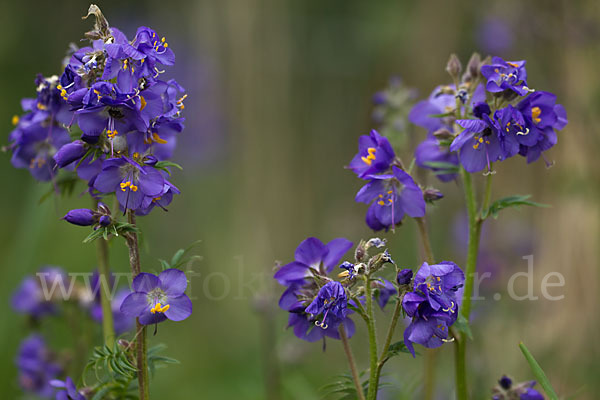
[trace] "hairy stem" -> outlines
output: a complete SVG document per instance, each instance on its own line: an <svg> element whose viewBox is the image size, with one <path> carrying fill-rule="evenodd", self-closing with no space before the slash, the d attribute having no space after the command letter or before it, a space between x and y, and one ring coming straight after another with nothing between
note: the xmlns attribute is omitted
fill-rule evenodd
<svg viewBox="0 0 600 400"><path fill-rule="evenodd" d="M101 301L103 334L105 345L112 349L114 345L115 339L113 316L111 305L111 300L110 277L108 257L108 242L103 238L96 239L98 271L100 286L99 294Z"/></svg>
<svg viewBox="0 0 600 400"><path fill-rule="evenodd" d="M149 400L149 394L148 368L147 359L146 327L139 322L139 318L136 318L136 330L138 333L136 341L136 357L138 372L139 400ZM141 273L141 264L139 250L138 237L136 232L129 232L126 237L128 247L131 270L134 278ZM135 226L136 222L135 213L131 210L127 210L128 222Z"/></svg>
<svg viewBox="0 0 600 400"><path fill-rule="evenodd" d="M429 264L433 264L435 262L431 244L428 233L426 221L424 217L419 217L414 219L416 220L419 231L423 247L425 259Z"/></svg>
<svg viewBox="0 0 600 400"><path fill-rule="evenodd" d="M340 324L338 329L343 345L344 350L346 354L357 394L359 400L365 400L364 394L357 369L352 352L345 329L344 324Z"/></svg>
<svg viewBox="0 0 600 400"><path fill-rule="evenodd" d="M377 366L378 364L378 355L376 331L373 308L371 281L370 277L366 275L365 282L366 310L368 318L367 324L369 341L370 365L370 373L367 400L375 400L377 396L378 386Z"/></svg>

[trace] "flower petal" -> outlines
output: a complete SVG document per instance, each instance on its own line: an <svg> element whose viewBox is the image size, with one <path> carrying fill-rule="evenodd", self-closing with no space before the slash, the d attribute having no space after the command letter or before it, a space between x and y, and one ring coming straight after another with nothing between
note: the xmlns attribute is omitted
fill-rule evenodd
<svg viewBox="0 0 600 400"><path fill-rule="evenodd" d="M146 293L159 286L160 282L157 276L150 273L140 273L135 277L133 281L132 286L133 291L138 292Z"/></svg>
<svg viewBox="0 0 600 400"><path fill-rule="evenodd" d="M316 269L319 265L323 259L326 254L326 248L324 244L318 239L313 237L309 237L302 242L297 248L295 252L295 260L299 262L307 265Z"/></svg>
<svg viewBox="0 0 600 400"><path fill-rule="evenodd" d="M169 309L164 312L165 316L169 319L173 321L181 321L187 318L191 315L192 311L192 302L186 294L176 297L169 297L168 300Z"/></svg>
<svg viewBox="0 0 600 400"><path fill-rule="evenodd" d="M323 263L326 268L328 273L338 264L340 260L347 251L352 247L353 243L345 238L337 238L330 241L326 246L328 251L323 260Z"/></svg>
<svg viewBox="0 0 600 400"><path fill-rule="evenodd" d="M178 269L173 268L162 271L159 275L158 278L160 282L160 287L169 297L173 296L174 297L181 296L185 291L187 287L187 279L185 273Z"/></svg>
<svg viewBox="0 0 600 400"><path fill-rule="evenodd" d="M135 292L129 294L123 301L119 310L124 314L131 317L137 317L141 315L145 312L149 312L150 308L147 298L146 294L142 293Z"/></svg>

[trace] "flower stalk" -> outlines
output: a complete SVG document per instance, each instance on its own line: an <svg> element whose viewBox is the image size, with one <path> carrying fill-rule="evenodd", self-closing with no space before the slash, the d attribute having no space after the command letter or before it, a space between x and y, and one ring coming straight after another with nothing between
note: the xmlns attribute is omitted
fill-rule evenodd
<svg viewBox="0 0 600 400"><path fill-rule="evenodd" d="M365 278L365 293L366 301L367 323L369 342L370 364L370 373L367 400L375 400L377 395L378 385L378 355L376 331L373 308L371 280L368 274Z"/></svg>
<svg viewBox="0 0 600 400"><path fill-rule="evenodd" d="M340 324L338 329L345 353L347 357L351 372L356 391L357 391L357 396L359 400L365 400L364 394L355 362L345 329L344 324Z"/></svg>
<svg viewBox="0 0 600 400"><path fill-rule="evenodd" d="M100 286L100 295L102 314L102 324L104 343L110 348L114 347L115 337L113 315L111 304L110 276L108 258L108 243L105 239L101 238L96 240L97 254L98 270Z"/></svg>
<svg viewBox="0 0 600 400"><path fill-rule="evenodd" d="M138 370L138 376L139 396L140 400L149 400L149 386L148 375L146 327L140 323L139 318L136 318L136 330L137 334L136 345L136 359ZM127 244L129 251L130 266L134 278L141 273L141 264L140 260L138 238L136 232L129 232L126 238ZM134 211L127 209L128 222L137 227Z"/></svg>

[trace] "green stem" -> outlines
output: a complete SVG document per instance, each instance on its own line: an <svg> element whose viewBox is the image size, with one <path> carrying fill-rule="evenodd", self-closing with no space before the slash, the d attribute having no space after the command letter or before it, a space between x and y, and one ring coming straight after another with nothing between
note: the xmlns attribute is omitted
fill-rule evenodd
<svg viewBox="0 0 600 400"><path fill-rule="evenodd" d="M479 250L481 228L483 221L480 213L488 208L491 200L492 180L493 174L487 174L481 211L477 212L477 204L471 174L462 169L462 174L468 215L469 229L469 235L467 257L465 272L465 282L462 305L460 312L468 324L470 318L473 284L476 271L477 258ZM457 400L464 400L468 399L466 362L466 356L467 338L463 335L456 335L455 361Z"/></svg>
<svg viewBox="0 0 600 400"><path fill-rule="evenodd" d="M435 386L435 380L436 370L435 372L437 350L433 349L426 349L426 352L424 360L424 399L429 400L433 398ZM422 217L420 218L415 218L420 234L424 252L425 261L430 264L436 263L433 255L432 248L428 233L426 219Z"/></svg>
<svg viewBox="0 0 600 400"><path fill-rule="evenodd" d="M378 378L377 374L378 362L378 356L377 341L372 299L371 281L369 276L365 276L365 283L366 310L368 319L367 323L369 342L370 364L370 373L367 400L375 400L377 396L378 386Z"/></svg>
<svg viewBox="0 0 600 400"><path fill-rule="evenodd" d="M383 365L384 365L387 360L387 356L388 352L399 317L401 313L402 307L402 297L398 297L396 304L388 330L386 337L377 366L376 381L378 385L378 383Z"/></svg>
<svg viewBox="0 0 600 400"><path fill-rule="evenodd" d="M139 318L136 318L136 330L138 334L136 341L136 358L138 370L139 400L149 400L149 394L148 367L147 358L146 327L139 322ZM136 232L129 232L126 237L127 244L129 251L129 256L132 273L134 278L141 273L141 264L139 250L138 238ZM128 222L136 227L136 219L133 210L127 210Z"/></svg>
<svg viewBox="0 0 600 400"><path fill-rule="evenodd" d="M112 349L115 341L115 336L112 310L111 303L110 277L108 257L108 242L102 238L96 239L98 269L100 285L100 290L99 292L101 301L103 334L105 345Z"/></svg>
<svg viewBox="0 0 600 400"><path fill-rule="evenodd" d="M365 400L364 394L357 369L352 352L345 329L344 324L340 324L338 329L343 345L344 350L346 354L357 393L358 399L361 400Z"/></svg>

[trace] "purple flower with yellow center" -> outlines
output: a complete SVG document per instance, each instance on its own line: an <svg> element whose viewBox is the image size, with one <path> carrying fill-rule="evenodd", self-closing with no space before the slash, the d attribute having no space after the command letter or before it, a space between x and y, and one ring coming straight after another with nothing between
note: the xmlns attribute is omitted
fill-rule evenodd
<svg viewBox="0 0 600 400"><path fill-rule="evenodd" d="M507 90L511 90L521 96L528 94L531 90L527 87L527 73L525 67L525 61L506 61L499 57L493 57L491 65L485 65L481 67L481 73L487 79L486 88L487 92L496 93L503 92Z"/></svg>
<svg viewBox="0 0 600 400"><path fill-rule="evenodd" d="M344 287L338 281L330 281L323 286L319 291L315 299L306 307L305 312L313 316L319 318L315 321L315 325L326 330L329 326L336 327L345 319L348 313L347 305L348 301ZM317 320L322 316L321 321Z"/></svg>
<svg viewBox="0 0 600 400"><path fill-rule="evenodd" d="M464 283L464 273L457 265L451 262L444 261L438 264L430 265L424 262L414 278L413 291L405 294L402 304L407 315L412 317L412 321L405 331L404 336L405 343L414 356L413 343L417 343L429 348L439 347L448 340L448 329L456 321L459 301L462 296L462 287Z"/></svg>
<svg viewBox="0 0 600 400"><path fill-rule="evenodd" d="M180 321L184 320L190 316L192 312L192 304L188 296L184 293L187 287L187 280L184 272L177 269L166 269L157 276L149 273L140 273L134 279L132 285L133 292L128 295L123 301L120 307L120 311L124 314L131 317L138 317L141 324L145 325L161 323L167 319L174 321Z"/></svg>
<svg viewBox="0 0 600 400"><path fill-rule="evenodd" d="M429 137L418 145L415 151L415 162L420 167L430 169L435 172L437 178L444 182L448 182L456 179L457 173L453 172L453 167L457 167L459 163L457 154L449 150L449 146L441 144L437 138L433 137Z"/></svg>
<svg viewBox="0 0 600 400"><path fill-rule="evenodd" d="M471 173L481 171L487 167L487 173L491 173L491 163L501 160L505 158L498 136L498 126L491 119L488 114L482 114L481 119L469 119L457 120L456 123L464 129L454 140L450 146L450 151L459 151L459 158L460 162L467 172Z"/></svg>
<svg viewBox="0 0 600 400"><path fill-rule="evenodd" d="M129 157L123 156L122 157L108 159L103 162L102 170L94 180L94 188L103 193L111 193L115 192L120 205L125 209L137 210L143 205L144 199L148 197L152 199L159 196L163 193L165 182L163 175L157 170L151 166L145 165L141 165Z"/></svg>
<svg viewBox="0 0 600 400"><path fill-rule="evenodd" d="M386 137L382 136L376 131L372 130L369 136L364 135L359 138L359 151L347 167L357 174L359 178L365 178L372 175L387 171L394 160L395 154L391 145Z"/></svg>
<svg viewBox="0 0 600 400"><path fill-rule="evenodd" d="M360 189L355 198L356 202L362 202L370 205L366 217L366 222L369 227L374 230L388 229L395 226L401 222L405 214L411 217L421 217L425 215L425 203L422 191L409 174L394 165L392 169L393 174L377 175L371 176L371 181Z"/></svg>
<svg viewBox="0 0 600 400"><path fill-rule="evenodd" d="M28 393L34 393L43 398L49 398L53 395L54 390L50 383L54 379L62 372L62 368L59 364L55 362L52 354L46 346L44 339L39 335L33 334L22 341L15 362L19 371L19 382L21 387Z"/></svg>
<svg viewBox="0 0 600 400"><path fill-rule="evenodd" d="M562 105L556 103L556 96L548 92L539 91L532 94L517 104L516 108L520 111L523 116L527 134L532 136L532 140L525 142L520 140L520 154L527 157L527 162L529 163L537 160L543 152L554 146L557 141L556 130L561 130L568 123L566 111Z"/></svg>
<svg viewBox="0 0 600 400"><path fill-rule="evenodd" d="M156 64L161 64L167 66L175 65L175 56L168 43L165 37L160 37L153 29L141 26L143 27L139 27L133 40L132 44L139 52L143 53L145 57L142 66L144 75L154 76L158 75Z"/></svg>
<svg viewBox="0 0 600 400"><path fill-rule="evenodd" d="M81 392L77 390L76 386L71 378L67 377L65 381L56 380L52 380L50 383L52 387L60 389L56 394L55 399L58 400L86 400L86 398Z"/></svg>
<svg viewBox="0 0 600 400"><path fill-rule="evenodd" d="M302 284L315 275L320 275L325 276L331 272L345 253L352 247L352 242L343 238L335 238L325 245L317 238L311 237L304 240L297 248L295 252L295 261L283 266L275 273L274 277L281 285L288 286L295 284Z"/></svg>

